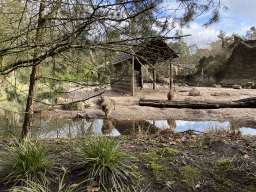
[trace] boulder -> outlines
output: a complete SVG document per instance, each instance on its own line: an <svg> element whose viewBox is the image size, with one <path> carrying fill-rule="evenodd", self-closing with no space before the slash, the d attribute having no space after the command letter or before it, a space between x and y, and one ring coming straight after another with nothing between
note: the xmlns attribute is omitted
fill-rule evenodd
<svg viewBox="0 0 256 192"><path fill-rule="evenodd" d="M201 94L199 90L195 88L191 89L189 92L189 96L200 96Z"/></svg>

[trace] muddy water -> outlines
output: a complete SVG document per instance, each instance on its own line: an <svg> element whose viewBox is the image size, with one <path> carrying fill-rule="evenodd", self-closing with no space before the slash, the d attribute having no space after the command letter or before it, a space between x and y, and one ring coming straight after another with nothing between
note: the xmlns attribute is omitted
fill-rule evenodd
<svg viewBox="0 0 256 192"><path fill-rule="evenodd" d="M113 136L135 134L153 134L163 129L170 128L178 132L182 132L191 129L198 133L204 132L210 129L222 129L229 130L230 127L238 129L244 134L256 135L256 122L232 122L224 121L226 122L212 121L187 121L170 119L166 120L157 120L153 121L151 120L129 121L121 121L101 119L85 120L87 119L67 119L62 117L56 118L41 118L38 115L37 118L34 118L33 125L33 129L32 136L40 138L67 138L80 137L84 135L98 135ZM22 128L23 116L16 113L11 113L7 111L2 111L0 115L0 138L5 139L15 137L20 137L21 132Z"/></svg>

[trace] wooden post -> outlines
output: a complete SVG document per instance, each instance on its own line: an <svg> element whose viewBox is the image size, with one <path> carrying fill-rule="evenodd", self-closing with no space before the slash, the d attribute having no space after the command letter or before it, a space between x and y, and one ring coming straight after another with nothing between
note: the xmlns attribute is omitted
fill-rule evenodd
<svg viewBox="0 0 256 192"><path fill-rule="evenodd" d="M153 90L157 89L156 88L156 78L155 69L153 67Z"/></svg>
<svg viewBox="0 0 256 192"><path fill-rule="evenodd" d="M170 59L170 89L172 89L173 85L173 75L172 70L173 72L172 67L172 63Z"/></svg>
<svg viewBox="0 0 256 192"><path fill-rule="evenodd" d="M140 68L140 73L141 79L140 77L141 83L141 88L143 88L143 74L142 65Z"/></svg>
<svg viewBox="0 0 256 192"><path fill-rule="evenodd" d="M132 91L132 96L134 96L134 56L132 56L132 76L131 80L132 82L131 81Z"/></svg>

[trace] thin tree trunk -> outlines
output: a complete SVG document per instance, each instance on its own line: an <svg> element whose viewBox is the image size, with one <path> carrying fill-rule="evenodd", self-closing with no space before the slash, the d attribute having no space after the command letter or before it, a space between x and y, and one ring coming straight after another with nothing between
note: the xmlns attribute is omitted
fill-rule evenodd
<svg viewBox="0 0 256 192"><path fill-rule="evenodd" d="M32 125L33 116L34 112L35 101L37 96L37 90L38 80L40 69L40 61L36 63L35 62L33 68L32 66L32 71L30 76L30 80L29 93L27 100L25 115L23 126L22 135L22 139L31 137ZM38 26L36 34L36 39L38 44L42 42L43 40L44 27L46 23L46 21L44 18L44 12L46 0L41 0L40 5L39 11ZM34 57L38 57L40 53L40 48L36 48L35 50Z"/></svg>
<svg viewBox="0 0 256 192"><path fill-rule="evenodd" d="M24 121L23 126L22 135L22 139L31 137L32 125L33 116L34 112L35 101L37 96L37 91L38 81L40 70L40 65L41 61L36 62L38 63L34 63L30 77L29 95L28 95L26 108ZM48 0L41 0L39 10L38 25L36 33L35 42L39 43L38 44L38 45L42 43L43 42L43 38L45 31L45 27L50 17L57 13L57 12L60 7L62 0L57 0L55 5L49 13L46 16L44 10L45 10L46 2ZM41 55L42 49L38 46L35 50L34 55L35 58Z"/></svg>

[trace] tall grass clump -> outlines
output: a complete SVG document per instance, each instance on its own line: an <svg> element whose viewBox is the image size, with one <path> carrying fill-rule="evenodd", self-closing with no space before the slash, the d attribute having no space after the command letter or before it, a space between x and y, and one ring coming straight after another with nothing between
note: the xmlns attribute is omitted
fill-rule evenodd
<svg viewBox="0 0 256 192"><path fill-rule="evenodd" d="M52 192L54 191L50 189L49 184L50 183L40 183L40 184L36 182L28 180L25 180L24 183L26 183L26 186L16 186L9 190L9 192ZM59 182L58 189L54 190L57 192L72 192L78 189L79 184L75 184L66 186L65 182L64 184L64 179L66 172L64 172L64 174L60 180L59 178Z"/></svg>
<svg viewBox="0 0 256 192"><path fill-rule="evenodd" d="M50 183L50 179L49 174L53 173L52 169L53 167L53 162L49 160L45 157L46 151L44 145L37 146L28 139L25 139L20 142L17 141L10 146L4 144L4 151L0 153L0 168L1 180L7 184L11 182L15 182L14 185L15 185L19 182L26 180L32 181L40 183Z"/></svg>
<svg viewBox="0 0 256 192"><path fill-rule="evenodd" d="M108 189L113 188L117 190L127 186L127 182L131 181L136 177L134 171L136 167L134 164L135 158L119 150L120 142L115 141L110 139L109 137L98 136L96 137L89 137L83 138L79 148L77 149L76 156L76 168L82 169L81 175L82 173L85 177L84 181L89 183L90 186L93 181L97 181L99 186L104 188L106 190L108 185Z"/></svg>

